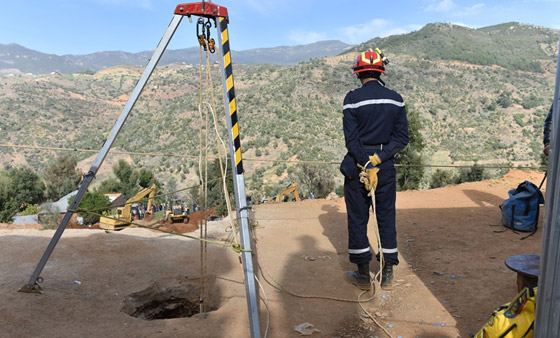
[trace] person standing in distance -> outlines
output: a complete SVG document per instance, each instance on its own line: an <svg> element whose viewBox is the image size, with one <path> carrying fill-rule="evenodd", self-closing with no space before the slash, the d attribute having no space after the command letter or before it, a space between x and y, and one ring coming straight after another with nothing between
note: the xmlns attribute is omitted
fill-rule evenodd
<svg viewBox="0 0 560 338"><path fill-rule="evenodd" d="M553 109L553 105L551 105L550 109L545 119L544 127L543 128L543 143L544 145L543 152L548 158L549 154L550 148L551 128L552 122Z"/></svg>
<svg viewBox="0 0 560 338"><path fill-rule="evenodd" d="M400 94L387 88L380 76L385 73L385 66L389 62L380 51L369 49L358 56L353 67L353 71L361 82L362 86L348 93L343 102L343 127L347 152L339 169L345 177L344 184L344 194L347 211L349 243L349 261L357 265L357 271L346 271L345 279L363 290L370 290L370 264L372 253L367 233L367 225L370 216L371 192L375 194L375 212L379 228L381 247L377 250L383 252L384 260L381 285L384 290L391 290L393 285L393 266L399 264L397 244L395 203L396 199L396 171L394 167L394 156L409 143L408 125L404 100ZM368 179L362 183L359 176L364 176ZM379 262L380 258L378 251L377 256Z"/></svg>

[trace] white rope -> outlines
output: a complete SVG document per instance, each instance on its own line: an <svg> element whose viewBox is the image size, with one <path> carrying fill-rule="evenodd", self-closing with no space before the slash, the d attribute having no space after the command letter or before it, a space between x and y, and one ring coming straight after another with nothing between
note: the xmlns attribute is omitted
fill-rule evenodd
<svg viewBox="0 0 560 338"><path fill-rule="evenodd" d="M268 298L266 293L256 274L255 273L254 277L260 289L264 295L264 298L262 295L261 298L265 306L267 314L267 320L265 332L264 337L265 338L267 337L269 328L270 320L270 310L268 304Z"/></svg>
<svg viewBox="0 0 560 338"><path fill-rule="evenodd" d="M381 289L382 274L382 270L385 263L383 250L380 237L379 228L376 216L376 206L375 191L377 184L373 186L367 196L371 196L373 216L372 217L373 227L375 231L379 256L379 269L376 274L370 273L371 284L370 287L373 291L375 283L375 288L379 287ZM380 328L391 338L393 338L391 334L366 310L362 303L363 302L358 302L360 306L367 316L373 320L376 325ZM367 186L369 183L369 179L365 168L370 164L369 160L362 168L362 170L359 175L360 182ZM365 291L358 296L358 301L361 296Z"/></svg>

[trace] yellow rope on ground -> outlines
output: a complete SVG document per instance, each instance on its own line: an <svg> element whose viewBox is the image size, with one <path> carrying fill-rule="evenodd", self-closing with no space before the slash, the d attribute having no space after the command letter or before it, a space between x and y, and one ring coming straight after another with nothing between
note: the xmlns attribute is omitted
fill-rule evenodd
<svg viewBox="0 0 560 338"><path fill-rule="evenodd" d="M238 253L243 252L251 252L251 250L242 249L240 245L236 244L228 244L221 242L205 239L187 235L175 232L157 228L131 222L130 224L132 224L139 227L153 230L179 236L197 240L207 243L213 244L228 248L232 248L234 252Z"/></svg>
<svg viewBox="0 0 560 338"><path fill-rule="evenodd" d="M360 296L369 291L366 290L361 292L357 299L350 299L334 297L330 296L312 295L304 295L293 292L287 289L280 283L273 278L269 272L265 274L265 270L258 264L258 269L260 270L263 277L271 286L288 294L299 298L318 299L334 300L337 301L353 303L358 303L367 302L373 300L375 293L373 287L370 291L370 295L367 299L359 300ZM267 280L270 279L271 281Z"/></svg>
<svg viewBox="0 0 560 338"><path fill-rule="evenodd" d="M362 303L370 301L374 299L375 294L374 290L375 286L372 281L370 292L369 290L370 296L366 299L360 299L362 295L369 291L362 291L358 296L357 300L351 299L341 298L329 296L313 295L304 295L293 292L284 287L284 286L273 278L270 273L266 274L263 268L257 262L257 267L264 279L270 285L278 290L285 292L285 293L295 297L307 299L318 299L331 300L343 302L354 303L358 303L363 308ZM384 330L384 328L379 325L375 319L373 319L376 324ZM255 278L258 282L258 280L255 274ZM371 315L368 314L371 318ZM267 308L268 311L268 305ZM364 310L367 313L367 311Z"/></svg>

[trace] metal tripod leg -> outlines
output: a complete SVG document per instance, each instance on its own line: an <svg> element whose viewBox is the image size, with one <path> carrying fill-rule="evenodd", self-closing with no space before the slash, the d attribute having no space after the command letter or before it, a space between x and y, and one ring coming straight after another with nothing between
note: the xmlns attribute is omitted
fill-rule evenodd
<svg viewBox="0 0 560 338"><path fill-rule="evenodd" d="M154 52L145 70L124 107L123 111L117 120L101 149L88 172L85 176L77 194L58 227L46 250L40 260L35 270L31 276L27 284L17 291L31 293L42 293L42 290L37 281L42 271L59 240L73 214L72 210L76 209L94 178L126 120L130 112L134 106L140 94L160 59L183 17L182 15L174 15L172 20Z"/></svg>

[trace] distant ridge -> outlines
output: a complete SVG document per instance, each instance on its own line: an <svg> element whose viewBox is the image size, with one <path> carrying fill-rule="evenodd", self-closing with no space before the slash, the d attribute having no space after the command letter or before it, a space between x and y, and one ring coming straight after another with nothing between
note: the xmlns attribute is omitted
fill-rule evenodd
<svg viewBox="0 0 560 338"><path fill-rule="evenodd" d="M543 46L554 46L560 32L553 29L515 22L509 22L475 29L463 26L447 23L436 23L428 24L421 29L410 33L381 38L375 38L354 47L348 51L356 51L373 46L379 47L383 50L388 49L394 54L406 54L428 60L451 60L465 62L478 65L494 65L506 68L528 71L542 71L541 61L553 59L554 47L543 48Z"/></svg>
<svg viewBox="0 0 560 338"><path fill-rule="evenodd" d="M106 51L83 55L60 55L42 53L13 43L11 44L0 44L0 72L8 70L12 72L19 71L25 73L33 73L37 74L54 72L65 73L75 73L87 71L94 71L120 65L128 65L145 66L152 54L152 50L136 53L131 53L119 51ZM270 48L263 48L240 51L232 50L232 58L234 63L245 64L261 64L294 65L310 59L338 55L354 46L335 40L315 42L311 44L294 46L282 46ZM159 64L163 65L178 62L194 64L199 62L199 47L193 47L184 49L166 51Z"/></svg>

